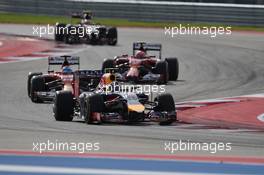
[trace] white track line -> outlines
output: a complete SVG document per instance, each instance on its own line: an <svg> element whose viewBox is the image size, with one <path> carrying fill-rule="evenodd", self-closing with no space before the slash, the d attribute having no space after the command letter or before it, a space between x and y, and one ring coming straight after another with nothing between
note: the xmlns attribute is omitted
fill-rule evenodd
<svg viewBox="0 0 264 175"><path fill-rule="evenodd" d="M107 169L103 169L83 168L70 168L58 167L38 166L34 166L14 165L0 165L0 172L4 172L25 173L42 173L63 174L80 174L109 175L149 175L147 174L156 175L210 175L206 173L192 173L172 172L158 172L152 171L132 170L123 170ZM213 174L216 175L221 175L219 174ZM225 174L220 174L223 175Z"/></svg>
<svg viewBox="0 0 264 175"><path fill-rule="evenodd" d="M184 104L183 105L187 103L206 103L223 102L238 102L242 100L240 99L235 99L238 98L264 98L264 93L261 93L257 94L251 94L247 95L235 96L226 97L211 99L198 100L190 101L186 101L174 103L177 105L180 105Z"/></svg>

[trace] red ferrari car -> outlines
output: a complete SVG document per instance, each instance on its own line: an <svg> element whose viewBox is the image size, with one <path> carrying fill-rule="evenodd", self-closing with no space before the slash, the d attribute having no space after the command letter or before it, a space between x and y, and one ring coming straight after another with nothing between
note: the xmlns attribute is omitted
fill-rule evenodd
<svg viewBox="0 0 264 175"><path fill-rule="evenodd" d="M125 55L117 56L113 59L108 59L104 60L102 67L102 71L105 72L109 69L115 69L115 72L118 72L117 79L119 81L127 81L137 83L150 83L165 84L169 81L174 81L178 80L179 68L178 58L166 58L162 61L161 54L161 48L162 48L161 44L156 44L140 42L135 42L137 43L133 43L133 55L131 56ZM149 55L150 51L158 52L158 55Z"/></svg>

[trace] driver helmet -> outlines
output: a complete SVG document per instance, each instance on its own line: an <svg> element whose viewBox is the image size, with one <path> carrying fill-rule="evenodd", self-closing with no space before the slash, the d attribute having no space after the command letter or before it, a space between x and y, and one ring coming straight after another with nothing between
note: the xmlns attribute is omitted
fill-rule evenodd
<svg viewBox="0 0 264 175"><path fill-rule="evenodd" d="M62 68L62 72L65 73L72 73L74 71L69 67L71 66L65 66Z"/></svg>
<svg viewBox="0 0 264 175"><path fill-rule="evenodd" d="M146 53L145 52L141 50L142 51L137 51L137 53L135 55L136 58L141 59L145 57L146 55Z"/></svg>
<svg viewBox="0 0 264 175"><path fill-rule="evenodd" d="M85 13L84 15L84 19L89 20L91 20L91 14L89 13Z"/></svg>

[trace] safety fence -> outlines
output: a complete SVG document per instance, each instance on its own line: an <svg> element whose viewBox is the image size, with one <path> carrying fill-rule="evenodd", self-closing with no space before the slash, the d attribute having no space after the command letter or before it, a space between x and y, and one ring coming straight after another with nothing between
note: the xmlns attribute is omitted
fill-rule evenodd
<svg viewBox="0 0 264 175"><path fill-rule="evenodd" d="M112 0L0 0L0 12L13 12L22 13L69 16L72 12L76 12L84 10L92 10L96 17L107 18L117 18L140 21L173 22L196 23L214 23L231 25L250 26L264 26L264 5L220 4L222 3L192 3L182 2L160 1L125 0L120 0L116 1Z"/></svg>

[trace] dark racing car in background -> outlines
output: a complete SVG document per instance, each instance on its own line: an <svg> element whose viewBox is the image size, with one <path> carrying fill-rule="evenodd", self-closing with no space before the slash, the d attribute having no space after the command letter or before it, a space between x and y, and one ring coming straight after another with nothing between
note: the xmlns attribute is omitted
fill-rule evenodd
<svg viewBox="0 0 264 175"><path fill-rule="evenodd" d="M58 41L62 41L66 43L67 44L84 43L89 44L101 44L116 45L118 40L118 36L117 29L116 27L109 27L102 25L93 23L92 20L92 13L88 11L84 11L81 13L75 13L71 16L74 18L80 18L81 22L78 24L70 24L56 23L55 30L55 40Z"/></svg>
<svg viewBox="0 0 264 175"><path fill-rule="evenodd" d="M117 79L119 81L127 81L137 83L152 83L165 84L169 81L174 81L178 80L179 68L178 58L166 58L162 61L161 51L162 47L161 44L157 44L141 42L137 42L133 44L133 55L131 56L125 55L117 56L113 59L107 59L103 61L102 67L102 71L106 71L108 69L116 69L116 72L118 72ZM158 55L149 55L149 51L153 51L157 53L158 51Z"/></svg>

